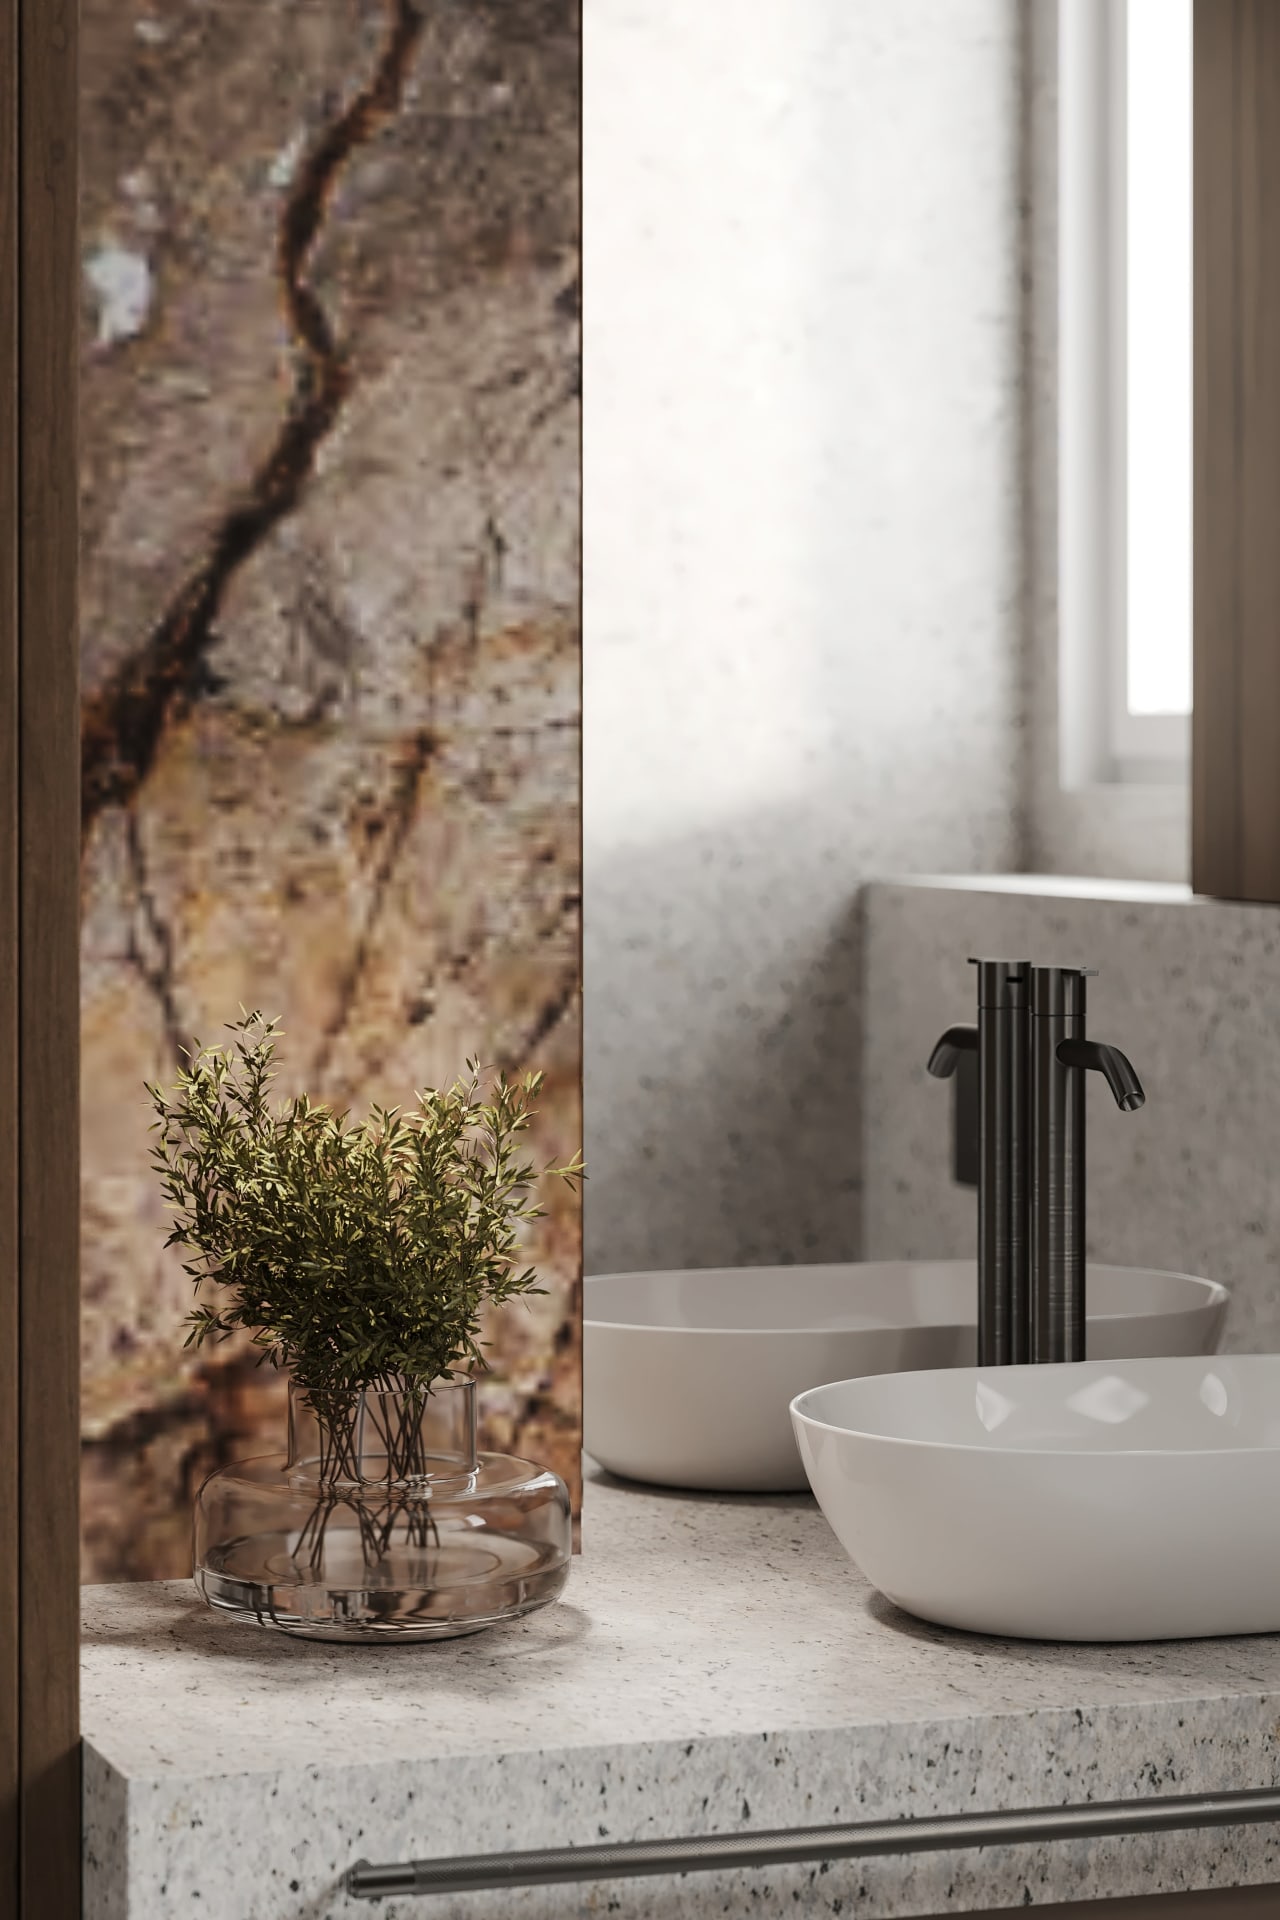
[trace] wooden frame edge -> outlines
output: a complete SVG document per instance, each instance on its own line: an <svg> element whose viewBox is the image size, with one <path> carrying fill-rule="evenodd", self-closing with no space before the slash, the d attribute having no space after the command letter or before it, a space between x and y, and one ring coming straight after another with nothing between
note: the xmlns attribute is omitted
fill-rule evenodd
<svg viewBox="0 0 1280 1920"><path fill-rule="evenodd" d="M1280 506L1280 359L1274 343L1280 312L1280 246L1275 237L1280 201L1280 13L1269 0L1194 0L1193 300L1194 304L1194 689L1192 736L1192 886L1197 893L1264 903L1280 903L1280 644L1280 553L1274 530Z"/></svg>
<svg viewBox="0 0 1280 1920"><path fill-rule="evenodd" d="M17 1913L20 1782L18 1679L20 1668L18 1570L18 1162L17 1158L18 924L17 889L18 752L18 490L17 429L19 402L17 282L18 232L17 90L17 0L0 0L0 1917Z"/></svg>
<svg viewBox="0 0 1280 1920"><path fill-rule="evenodd" d="M5 1470L10 1501L16 1489L16 1591L3 1596L16 1618L6 1632L5 1658L17 1662L17 1914L21 1920L72 1920L80 1913L79 1602L79 971L78 481L76 431L78 21L74 0L3 0L8 59L3 87L12 105L16 185L6 264L16 285L16 340L0 337L9 425L5 480L13 490L5 525L6 569L7 669L16 680L5 718L5 965L3 1003L10 1084L0 1094L15 1141L0 1148L0 1174L16 1189L3 1317L16 1325L16 1442Z"/></svg>

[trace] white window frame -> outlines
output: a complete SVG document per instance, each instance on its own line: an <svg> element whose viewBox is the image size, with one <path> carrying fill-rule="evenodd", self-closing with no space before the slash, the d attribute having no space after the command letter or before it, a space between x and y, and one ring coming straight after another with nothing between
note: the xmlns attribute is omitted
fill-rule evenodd
<svg viewBox="0 0 1280 1920"><path fill-rule="evenodd" d="M1059 707L1061 784L1068 789L1110 784L1185 785L1189 778L1190 716L1131 714L1127 691L1126 367L1126 0L1059 0Z"/></svg>

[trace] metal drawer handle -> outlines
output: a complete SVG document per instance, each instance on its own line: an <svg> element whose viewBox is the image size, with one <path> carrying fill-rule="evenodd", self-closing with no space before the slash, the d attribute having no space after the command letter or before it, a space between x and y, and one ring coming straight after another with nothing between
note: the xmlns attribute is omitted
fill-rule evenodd
<svg viewBox="0 0 1280 1920"><path fill-rule="evenodd" d="M346 1872L344 1884L349 1897L372 1900L387 1896L426 1895L584 1881L748 1868L883 1855L1148 1833L1280 1820L1280 1789L1265 1789L882 1821L811 1828L623 1842L377 1864L359 1861Z"/></svg>

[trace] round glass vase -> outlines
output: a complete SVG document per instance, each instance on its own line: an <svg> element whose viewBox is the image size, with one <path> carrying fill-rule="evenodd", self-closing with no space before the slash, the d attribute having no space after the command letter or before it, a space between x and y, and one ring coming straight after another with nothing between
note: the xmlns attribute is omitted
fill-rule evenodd
<svg viewBox="0 0 1280 1920"><path fill-rule="evenodd" d="M194 1581L209 1606L297 1636L348 1641L412 1641L460 1636L537 1609L556 1598L565 1584L572 1550L568 1491L557 1475L517 1457L477 1452L474 1381L438 1381L431 1387L315 1393L290 1385L288 1454L259 1457L219 1469L208 1477L195 1500Z"/></svg>

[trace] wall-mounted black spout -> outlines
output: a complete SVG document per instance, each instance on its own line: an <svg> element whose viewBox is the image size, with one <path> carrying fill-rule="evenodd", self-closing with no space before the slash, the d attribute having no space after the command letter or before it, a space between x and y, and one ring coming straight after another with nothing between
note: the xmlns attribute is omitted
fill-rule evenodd
<svg viewBox="0 0 1280 1920"><path fill-rule="evenodd" d="M978 1025L950 1027L933 1048L927 1070L938 1079L952 1076L964 1052L977 1051L979 1072L978 1355L979 1365L1085 1359L1085 1071L1102 1072L1121 1110L1134 1111L1146 1098L1137 1075L1122 1051L1085 1037L1085 969L1031 966L1027 961L978 960Z"/></svg>
<svg viewBox="0 0 1280 1920"><path fill-rule="evenodd" d="M970 962L978 968L978 1021L975 1027L950 1027L932 1051L928 1071L941 1079L954 1072L962 1050L978 1051L979 1086L978 1364L1006 1364L1030 1358L1029 1221L1028 1209L1030 1064L1029 1035L1029 962L977 959Z"/></svg>

